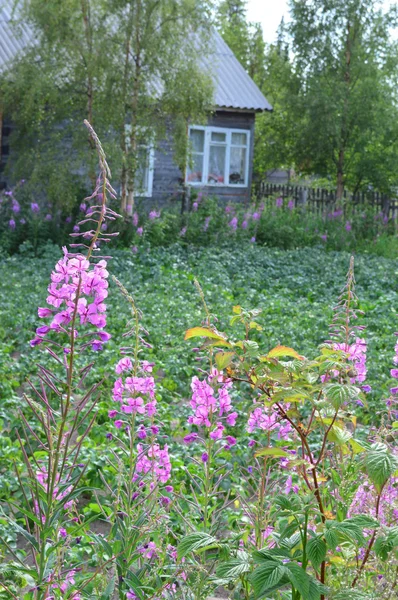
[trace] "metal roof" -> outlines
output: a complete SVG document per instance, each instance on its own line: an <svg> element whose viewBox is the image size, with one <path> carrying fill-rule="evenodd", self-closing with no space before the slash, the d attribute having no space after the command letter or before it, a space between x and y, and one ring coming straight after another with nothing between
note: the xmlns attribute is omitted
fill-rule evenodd
<svg viewBox="0 0 398 600"><path fill-rule="evenodd" d="M272 107L254 82L244 69L218 32L215 29L210 49L207 55L202 55L200 62L213 78L215 90L214 105L220 109L259 111L272 110ZM14 0L0 0L0 72L6 70L11 64L13 59L28 46L34 44L35 36L33 30L26 24L14 18L13 10ZM163 86L158 81L154 86L161 96Z"/></svg>
<svg viewBox="0 0 398 600"><path fill-rule="evenodd" d="M23 51L26 46L33 43L34 38L33 33L30 27L14 19L14 13L13 8L14 4L13 0L0 0L0 72L6 69L17 55Z"/></svg>
<svg viewBox="0 0 398 600"><path fill-rule="evenodd" d="M245 70L232 51L218 32L214 29L214 54L203 57L203 63L212 76L215 83L215 106L222 108L259 111L271 111L272 107L255 83Z"/></svg>

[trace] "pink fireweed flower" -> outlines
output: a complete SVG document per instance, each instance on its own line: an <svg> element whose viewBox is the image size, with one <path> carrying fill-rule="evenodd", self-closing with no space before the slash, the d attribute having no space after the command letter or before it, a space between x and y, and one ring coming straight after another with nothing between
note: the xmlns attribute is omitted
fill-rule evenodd
<svg viewBox="0 0 398 600"><path fill-rule="evenodd" d="M278 208L283 206L283 199L282 197L278 197L275 202L276 207L278 207Z"/></svg>
<svg viewBox="0 0 398 600"><path fill-rule="evenodd" d="M362 383L365 381L367 372L366 363L367 344L365 339L357 338L353 344L348 345L344 343L333 344L333 349L342 351L347 353L349 361L352 362L357 374L356 376L351 378L351 383Z"/></svg>
<svg viewBox="0 0 398 600"><path fill-rule="evenodd" d="M279 440L287 440L292 431L291 425L287 422L281 421L280 416L276 407L272 407L256 406L249 416L247 427L247 431L250 433L258 429L265 431L277 433ZM288 408L288 404L285 404L285 408Z"/></svg>
<svg viewBox="0 0 398 600"><path fill-rule="evenodd" d="M193 211L196 212L198 209L198 202L194 202L192 206Z"/></svg>
<svg viewBox="0 0 398 600"><path fill-rule="evenodd" d="M138 226L139 218L138 213L136 212L134 212L132 222L133 220L133 224L136 228Z"/></svg>
<svg viewBox="0 0 398 600"><path fill-rule="evenodd" d="M127 397L126 402L128 404L122 405L121 409L124 413L129 414L134 413L145 414L144 400L140 397L135 397L137 398L128 398Z"/></svg>
<svg viewBox="0 0 398 600"><path fill-rule="evenodd" d="M352 226L350 222L348 220L345 225L345 229L348 233L349 232L352 230Z"/></svg>
<svg viewBox="0 0 398 600"><path fill-rule="evenodd" d="M214 369L209 377L205 380L200 380L195 376L191 381L192 396L190 402L193 413L188 419L189 424L211 428L209 435L212 439L217 440L222 439L224 433L225 427L222 422L224 419L227 425L234 425L237 417L237 413L232 411L231 399L229 393L232 383L229 381L222 382L223 378L221 373ZM198 434L191 434L185 437L183 441L189 442L194 440L193 436Z"/></svg>
<svg viewBox="0 0 398 600"><path fill-rule="evenodd" d="M137 235L141 237L143 234L143 227L138 227L136 231Z"/></svg>
<svg viewBox="0 0 398 600"><path fill-rule="evenodd" d="M248 221L245 219L242 223L241 225L242 229L245 229L243 230L247 229L248 225Z"/></svg>
<svg viewBox="0 0 398 600"><path fill-rule="evenodd" d="M294 202L293 200L289 200L288 205L287 205L289 210L293 210L295 205L294 206Z"/></svg>
<svg viewBox="0 0 398 600"><path fill-rule="evenodd" d="M118 362L115 368L116 373L119 374L123 372L124 371L131 371L133 367L131 359L128 357L124 357Z"/></svg>
<svg viewBox="0 0 398 600"><path fill-rule="evenodd" d="M229 227L234 231L236 231L238 223L238 221L237 217L233 217L229 223Z"/></svg>
<svg viewBox="0 0 398 600"><path fill-rule="evenodd" d="M78 337L77 324L90 326L102 331L106 325L106 305L104 301L108 294L108 272L106 268L107 264L105 260L101 260L96 264L92 265L86 257L80 254L69 254L68 250L63 247L64 257L59 260L51 274L51 282L48 289L47 303L56 310L39 308L39 314L40 318L52 317L49 327L51 331L70 334L69 326L75 314L77 318L75 324L75 336ZM36 338L30 342L32 346L39 344L45 340L45 335L42 328L37 328L36 333ZM102 338L91 343L96 350L102 349L102 342L107 341L111 336L107 334Z"/></svg>
<svg viewBox="0 0 398 600"><path fill-rule="evenodd" d="M139 549L139 552L143 554L146 558L150 559L157 554L157 548L155 542L149 542L148 544Z"/></svg>
<svg viewBox="0 0 398 600"><path fill-rule="evenodd" d="M156 415L155 382L153 376L147 376L147 373L152 371L154 364L144 360L139 366L140 371L145 376L128 376L123 380L123 374L132 370L133 366L131 359L128 357L123 357L117 364L115 368L117 374L122 374L114 383L112 394L113 401L120 404L120 412L117 410L110 411L109 416L113 418L121 414L128 415L132 414L136 416L147 417L151 419Z"/></svg>
<svg viewBox="0 0 398 600"><path fill-rule="evenodd" d="M149 219L152 220L153 220L160 217L160 211L152 210L149 214Z"/></svg>
<svg viewBox="0 0 398 600"><path fill-rule="evenodd" d="M40 208L38 204L33 202L32 204L31 202L31 209L33 213L37 213L40 212Z"/></svg>
<svg viewBox="0 0 398 600"><path fill-rule="evenodd" d="M383 489L381 495L381 500L379 506L378 520L385 526L398 526L398 477L391 477ZM365 514L376 517L376 507L377 493L373 485L370 481L366 480L359 486L353 499L347 515L349 517Z"/></svg>
<svg viewBox="0 0 398 600"><path fill-rule="evenodd" d="M136 465L135 473L133 477L133 482L150 473L152 478L159 483L166 483L169 479L171 475L171 465L167 443L162 449L159 444L154 444L145 451L142 444L137 444L137 451L138 455Z"/></svg>

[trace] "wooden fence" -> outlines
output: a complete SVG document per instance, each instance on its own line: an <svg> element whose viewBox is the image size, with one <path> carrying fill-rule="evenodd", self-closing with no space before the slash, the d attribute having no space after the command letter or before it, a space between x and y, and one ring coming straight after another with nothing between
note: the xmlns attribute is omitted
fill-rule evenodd
<svg viewBox="0 0 398 600"><path fill-rule="evenodd" d="M398 198L392 198L384 194L377 192L361 192L354 194L344 191L343 200L338 203L336 196L336 190L330 190L319 188L311 188L303 186L291 185L272 184L265 182L258 182L255 187L256 194L258 198L266 198L274 196L278 196L293 201L295 206L302 206L314 211L326 214L335 211L339 205L344 212L349 207L351 212L356 212L365 209L371 210L377 213L381 213L385 216L393 218L398 217Z"/></svg>

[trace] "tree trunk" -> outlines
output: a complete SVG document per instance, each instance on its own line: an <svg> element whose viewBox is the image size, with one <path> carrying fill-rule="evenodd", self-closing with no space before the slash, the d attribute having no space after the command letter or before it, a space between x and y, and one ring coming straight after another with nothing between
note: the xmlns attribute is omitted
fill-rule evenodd
<svg viewBox="0 0 398 600"><path fill-rule="evenodd" d="M93 125L93 108L94 88L92 70L93 61L92 60L93 53L92 38L92 33L90 21L90 0L81 0L81 7L87 47L87 119L90 124ZM96 172L91 164L89 175L93 189L96 183ZM88 138L89 146L92 152L95 150L95 145L91 135L89 133Z"/></svg>
<svg viewBox="0 0 398 600"><path fill-rule="evenodd" d="M348 122L349 98L351 82L351 25L349 21L347 23L347 30L345 54L345 61L344 82L345 86L344 95L344 100L342 121L337 164L337 182L336 199L338 202L343 198L345 183L345 157L348 138Z"/></svg>
<svg viewBox="0 0 398 600"><path fill-rule="evenodd" d="M344 168L345 150L342 146L339 151L337 166L337 181L336 200L339 201L343 198L344 188L345 183L344 178Z"/></svg>
<svg viewBox="0 0 398 600"><path fill-rule="evenodd" d="M121 211L123 215L127 214L128 179L128 170L127 166L128 160L128 148L126 128L128 113L128 109L130 106L130 97L128 100L128 83L130 72L130 62L131 40L134 18L133 3L130 1L129 10L130 8L129 20L127 30L125 52L125 60L123 82L123 91L122 95L124 104L124 112L121 124L121 143L122 159L121 182Z"/></svg>
<svg viewBox="0 0 398 600"><path fill-rule="evenodd" d="M127 199L126 212L129 217L133 215L135 199L135 180L137 169L137 138L138 116L139 93L140 89L141 65L141 48L140 27L141 7L140 0L136 1L136 12L134 25L135 27L135 70L133 84L131 126L130 141L127 162Z"/></svg>

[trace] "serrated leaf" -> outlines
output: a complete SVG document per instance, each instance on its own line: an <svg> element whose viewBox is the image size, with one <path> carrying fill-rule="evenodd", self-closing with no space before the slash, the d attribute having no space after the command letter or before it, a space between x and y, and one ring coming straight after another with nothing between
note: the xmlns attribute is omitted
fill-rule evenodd
<svg viewBox="0 0 398 600"><path fill-rule="evenodd" d="M215 355L215 362L218 370L221 371L227 367L232 361L235 353L233 352L220 352Z"/></svg>
<svg viewBox="0 0 398 600"><path fill-rule="evenodd" d="M365 451L366 450L365 446L361 445L363 444L352 438L348 442L351 447L354 454L359 454Z"/></svg>
<svg viewBox="0 0 398 600"><path fill-rule="evenodd" d="M250 563L247 561L243 561L239 559L234 559L222 564L217 568L216 573L217 577L224 579L233 581L237 579L241 575L250 571Z"/></svg>
<svg viewBox="0 0 398 600"><path fill-rule="evenodd" d="M333 600L374 600L374 596L371 596L363 592L356 591L349 588L344 590L340 590L337 595L333 596Z"/></svg>
<svg viewBox="0 0 398 600"><path fill-rule="evenodd" d="M379 493L390 478L398 468L398 459L391 451L387 445L380 443L374 443L371 447L362 457L362 464L365 472Z"/></svg>
<svg viewBox="0 0 398 600"><path fill-rule="evenodd" d="M214 545L218 545L218 542L216 538L204 532L199 532L197 533L193 533L186 536L182 539L177 549L178 560L186 556L191 553L210 547L214 547Z"/></svg>
<svg viewBox="0 0 398 600"><path fill-rule="evenodd" d="M320 566L326 557L327 548L326 544L324 540L321 536L315 536L308 541L307 548L307 555L313 566L316 571L318 571Z"/></svg>
<svg viewBox="0 0 398 600"><path fill-rule="evenodd" d="M285 566L288 572L288 576L290 580L293 585L299 592L303 598L308 598L310 586L310 578L308 574L296 563L287 563Z"/></svg>
<svg viewBox="0 0 398 600"><path fill-rule="evenodd" d="M323 389L326 396L336 410L342 406L346 402L356 397L360 394L360 389L355 386L347 384L333 383L328 383Z"/></svg>
<svg viewBox="0 0 398 600"><path fill-rule="evenodd" d="M253 573L250 578L256 597L260 596L266 592L277 589L285 583L287 579L287 572L285 566L279 562L273 561L268 561L270 562L261 564Z"/></svg>
<svg viewBox="0 0 398 600"><path fill-rule="evenodd" d="M275 393L272 397L272 402L278 402L285 401L290 403L299 402L304 399L308 399L309 397L307 392L303 390L299 389L290 388L285 390L281 390Z"/></svg>
<svg viewBox="0 0 398 600"><path fill-rule="evenodd" d="M335 550L338 545L338 537L336 531L330 528L326 528L324 535L327 545L327 547L333 550Z"/></svg>
<svg viewBox="0 0 398 600"><path fill-rule="evenodd" d="M328 434L329 441L334 442L339 446L345 446L352 436L352 433L347 429L340 427L335 424L333 424Z"/></svg>
<svg viewBox="0 0 398 600"><path fill-rule="evenodd" d="M280 457L288 457L293 456L281 448L267 447L268 448L263 448L255 452L255 456L257 457L261 456Z"/></svg>
<svg viewBox="0 0 398 600"><path fill-rule="evenodd" d="M203 337L216 340L223 343L225 345L232 346L225 338L222 334L209 328L205 327L195 327L187 330L185 333L184 339L187 340L196 337Z"/></svg>
<svg viewBox="0 0 398 600"><path fill-rule="evenodd" d="M366 515L357 515L355 516L350 518L345 521L347 522L351 522L355 524L364 529L375 529L379 527L380 527L380 522L376 519L370 516Z"/></svg>
<svg viewBox="0 0 398 600"><path fill-rule="evenodd" d="M289 347L281 345L276 346L276 347L269 351L265 358L269 358L290 357L297 359L298 360L304 360L304 357L300 355L293 349Z"/></svg>

